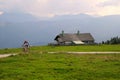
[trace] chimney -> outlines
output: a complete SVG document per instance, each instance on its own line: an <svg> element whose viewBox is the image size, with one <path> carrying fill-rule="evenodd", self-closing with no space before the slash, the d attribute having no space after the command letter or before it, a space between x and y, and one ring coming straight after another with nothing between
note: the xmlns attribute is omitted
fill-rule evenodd
<svg viewBox="0 0 120 80"><path fill-rule="evenodd" d="M64 36L64 31L62 29L62 36Z"/></svg>
<svg viewBox="0 0 120 80"><path fill-rule="evenodd" d="M80 33L79 29L77 32L77 35L81 34Z"/></svg>

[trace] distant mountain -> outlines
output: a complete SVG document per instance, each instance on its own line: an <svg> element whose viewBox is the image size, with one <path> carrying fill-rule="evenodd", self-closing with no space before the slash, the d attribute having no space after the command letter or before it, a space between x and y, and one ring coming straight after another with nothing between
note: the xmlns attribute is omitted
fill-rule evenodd
<svg viewBox="0 0 120 80"><path fill-rule="evenodd" d="M22 44L24 40L28 40L29 41L31 45L46 45L50 42L53 42L56 35L60 33L63 29L65 33L76 33L78 29L82 33L91 33L97 42L102 42L100 41L105 40L115 36L120 36L119 29L120 31L120 15L115 15L100 17L94 17L89 15L83 14L81 14L77 15L72 15L56 16L47 20L39 20L33 16L29 15L26 15L30 17L28 18L24 16L21 17L25 17L21 19L18 19L19 16L13 19L14 18L9 19L11 17L7 17L3 19L0 16L0 48L17 47L21 47Z"/></svg>
<svg viewBox="0 0 120 80"><path fill-rule="evenodd" d="M29 14L23 13L5 13L1 15L0 16L0 22L6 22L10 23L15 22L27 22L38 21L39 19L38 18L33 16Z"/></svg>
<svg viewBox="0 0 120 80"><path fill-rule="evenodd" d="M77 20L81 20L85 19L83 20L92 18L94 17L86 14L79 14L77 15L64 15L60 16L56 15L55 17L51 18L51 20L60 20L58 21L65 20L75 20L73 19Z"/></svg>

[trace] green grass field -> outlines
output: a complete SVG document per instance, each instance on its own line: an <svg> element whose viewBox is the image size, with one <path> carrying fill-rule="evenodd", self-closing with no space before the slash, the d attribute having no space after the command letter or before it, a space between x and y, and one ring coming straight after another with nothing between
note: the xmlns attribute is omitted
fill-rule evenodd
<svg viewBox="0 0 120 80"><path fill-rule="evenodd" d="M45 46L37 47L33 47L32 50L36 50L34 51L39 50L45 52L53 52L51 51L56 52L66 52L70 51L73 52L71 51L80 52L84 52L97 51L120 51L120 45L82 45L80 46Z"/></svg>
<svg viewBox="0 0 120 80"><path fill-rule="evenodd" d="M69 54L63 54L65 53L59 54L54 54L42 53L44 54L38 53L31 53L27 54L20 54L16 56L12 56L7 58L1 58L0 61L0 80L120 80L120 54L99 54L90 55L86 54L87 55Z"/></svg>
<svg viewBox="0 0 120 80"><path fill-rule="evenodd" d="M108 51L114 51L119 52L120 50L120 45L82 45L80 46L35 46L30 48L30 52L33 52L31 53L36 52L34 53L39 52L47 52L45 53L50 52L64 52L62 53L67 52L69 52L67 51L72 52L89 52L94 51L92 52L97 51L105 51L103 52ZM14 49L0 49L0 54L15 53L21 53L22 51L22 49L21 48L18 48Z"/></svg>
<svg viewBox="0 0 120 80"><path fill-rule="evenodd" d="M85 45L81 46L40 46L32 47L31 46L30 51L27 55L23 53L21 48L11 49L0 49L0 54L17 53L19 53L19 55L7 57L8 58L0 58L0 80L120 80L120 54L78 54L70 54L64 53L70 51L78 52L85 51L83 52L98 51L114 51L119 52L120 50L120 45ZM51 54L46 52L59 52L56 54Z"/></svg>

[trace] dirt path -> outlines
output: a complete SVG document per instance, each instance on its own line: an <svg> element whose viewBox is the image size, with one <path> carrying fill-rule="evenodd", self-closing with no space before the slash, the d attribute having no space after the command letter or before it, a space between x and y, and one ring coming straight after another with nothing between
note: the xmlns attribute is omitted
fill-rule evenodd
<svg viewBox="0 0 120 80"><path fill-rule="evenodd" d="M62 52L64 53L77 54L120 54L120 52ZM50 53L61 53L59 52L47 52Z"/></svg>
<svg viewBox="0 0 120 80"><path fill-rule="evenodd" d="M0 58L3 58L8 57L13 55L13 56L18 54L0 54Z"/></svg>
<svg viewBox="0 0 120 80"><path fill-rule="evenodd" d="M120 54L120 52L67 52L67 53L80 54Z"/></svg>
<svg viewBox="0 0 120 80"><path fill-rule="evenodd" d="M63 53L74 54L120 54L120 52L65 52ZM0 54L0 58L3 58L8 57L13 55L14 56L18 54ZM59 52L47 52L52 54L57 53L61 53Z"/></svg>

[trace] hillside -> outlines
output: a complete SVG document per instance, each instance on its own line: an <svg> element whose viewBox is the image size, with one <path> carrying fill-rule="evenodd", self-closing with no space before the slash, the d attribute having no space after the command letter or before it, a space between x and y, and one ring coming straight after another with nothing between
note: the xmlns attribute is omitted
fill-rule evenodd
<svg viewBox="0 0 120 80"><path fill-rule="evenodd" d="M81 46L31 46L30 49L30 53L40 53L38 52L43 53L45 53L43 52L48 53L52 52L55 53L53 52L58 53L75 52L120 52L120 48L117 47L120 47L120 45L83 45ZM0 54L10 54L8 53L13 54L17 54L15 53L19 54L23 53L23 52L22 48L7 48L3 49L0 49Z"/></svg>
<svg viewBox="0 0 120 80"><path fill-rule="evenodd" d="M34 49L34 51L28 54L20 54L16 56L10 56L12 57L4 58L0 59L0 79L3 80L47 80L86 80L119 80L120 78L119 68L120 62L120 54L95 54L91 55L85 54L84 55L72 54L58 53L60 54L49 54L45 52L41 54L42 53Z"/></svg>

